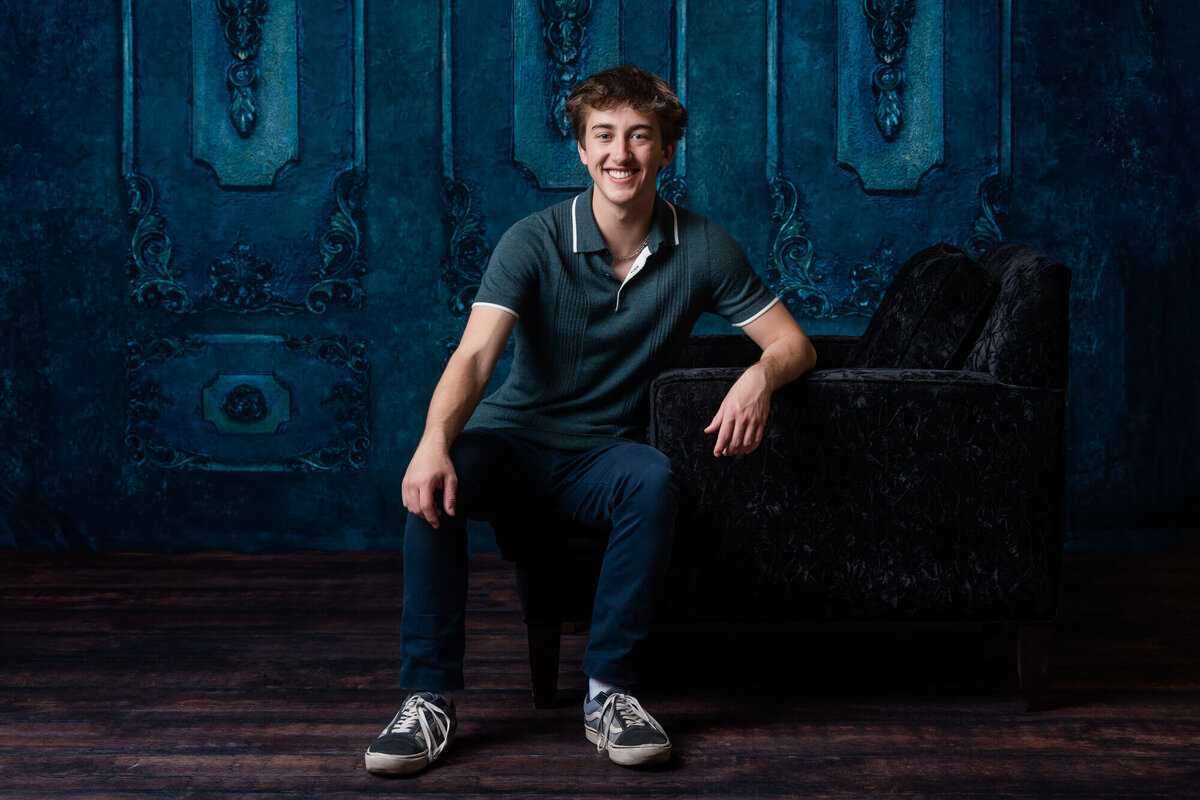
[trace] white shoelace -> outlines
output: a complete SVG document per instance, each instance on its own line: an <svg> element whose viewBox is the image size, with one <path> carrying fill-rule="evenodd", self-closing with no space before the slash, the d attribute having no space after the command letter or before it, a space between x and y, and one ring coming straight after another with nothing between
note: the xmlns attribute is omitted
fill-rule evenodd
<svg viewBox="0 0 1200 800"><path fill-rule="evenodd" d="M385 729L382 735L393 733L413 733L419 725L421 735L425 741L427 756L430 763L437 759L446 747L450 724L448 713L437 705L429 702L419 695L414 695L409 698L393 720ZM433 730L428 722L431 718L441 735L440 741L434 746Z"/></svg>
<svg viewBox="0 0 1200 800"><path fill-rule="evenodd" d="M641 725L648 725L662 734L669 744L669 738L660 724L647 712L633 696L615 692L608 696L602 708L598 725L597 750L602 751L609 745L609 734L611 726L618 716L626 727Z"/></svg>

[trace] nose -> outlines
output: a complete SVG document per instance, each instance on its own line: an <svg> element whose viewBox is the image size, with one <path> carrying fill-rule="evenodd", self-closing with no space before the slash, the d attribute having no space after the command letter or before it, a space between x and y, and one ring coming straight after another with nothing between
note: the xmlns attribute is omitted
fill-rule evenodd
<svg viewBox="0 0 1200 800"><path fill-rule="evenodd" d="M615 140L613 152L613 157L620 163L624 163L628 156L629 150L627 141L622 137L617 137Z"/></svg>

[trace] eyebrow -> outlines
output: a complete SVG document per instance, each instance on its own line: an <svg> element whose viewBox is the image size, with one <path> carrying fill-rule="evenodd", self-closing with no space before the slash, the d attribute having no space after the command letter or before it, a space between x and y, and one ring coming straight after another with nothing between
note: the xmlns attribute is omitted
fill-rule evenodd
<svg viewBox="0 0 1200 800"><path fill-rule="evenodd" d="M611 123L597 123L590 126L589 130L593 131L602 130L613 130L616 126ZM645 123L640 123L630 127L630 131L653 130L653 126Z"/></svg>

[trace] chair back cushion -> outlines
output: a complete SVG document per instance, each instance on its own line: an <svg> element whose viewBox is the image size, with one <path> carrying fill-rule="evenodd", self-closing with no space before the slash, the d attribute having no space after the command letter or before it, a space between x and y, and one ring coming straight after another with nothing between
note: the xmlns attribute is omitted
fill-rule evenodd
<svg viewBox="0 0 1200 800"><path fill-rule="evenodd" d="M994 246L982 256L979 263L998 283L998 293L990 314L965 361L965 369L990 373L999 381L1010 384L1054 388L1066 388L1069 320L1069 272L1065 266L1028 246L1013 242L1003 242Z"/></svg>
<svg viewBox="0 0 1200 800"><path fill-rule="evenodd" d="M994 294L994 284L988 273L957 248L944 243L931 246L915 254L904 263L891 283L867 328L847 357L846 367L959 369L991 305Z"/></svg>

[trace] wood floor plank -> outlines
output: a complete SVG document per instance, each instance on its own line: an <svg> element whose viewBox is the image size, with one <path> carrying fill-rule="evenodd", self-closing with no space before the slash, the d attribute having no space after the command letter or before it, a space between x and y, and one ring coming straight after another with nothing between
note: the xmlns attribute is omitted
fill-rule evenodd
<svg viewBox="0 0 1200 800"><path fill-rule="evenodd" d="M471 689L459 694L460 735L442 763L412 780L379 780L362 769L362 751L403 699L396 684L401 562L396 553L0 553L0 798L376 797L415 794L437 797L810 797L1135 798L1195 796L1200 785L1200 593L1200 545L1169 553L1129 557L1069 556L1064 565L1060 615L1051 639L1050 711L1026 714L1016 687L1014 630L988 637L968 624L797 624L766 626L663 626L653 651L654 665L641 697L672 734L677 755L665 769L630 771L613 766L583 739L580 722L582 635L563 637L559 708L531 710L525 644L511 568L489 553L472 557L467 674Z"/></svg>

